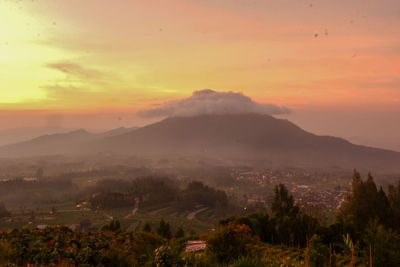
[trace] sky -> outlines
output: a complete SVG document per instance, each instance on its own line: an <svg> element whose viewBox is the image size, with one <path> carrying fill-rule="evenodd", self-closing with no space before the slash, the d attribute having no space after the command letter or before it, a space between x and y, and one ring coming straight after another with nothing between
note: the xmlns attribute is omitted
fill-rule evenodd
<svg viewBox="0 0 400 267"><path fill-rule="evenodd" d="M171 0L160 1L116 0L111 1L95 0L0 0L0 129L37 126L53 126L71 128L107 129L122 126L146 125L158 119L140 116L140 112L161 104L188 98L196 91L208 88L218 92L240 92L258 103L287 107L292 113L280 115L315 133L341 136L355 142L400 150L400 39L400 2L396 0Z"/></svg>

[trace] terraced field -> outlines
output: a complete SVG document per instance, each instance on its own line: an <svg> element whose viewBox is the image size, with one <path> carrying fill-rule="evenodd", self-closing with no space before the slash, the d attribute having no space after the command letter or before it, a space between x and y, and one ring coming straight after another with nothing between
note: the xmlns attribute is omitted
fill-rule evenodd
<svg viewBox="0 0 400 267"><path fill-rule="evenodd" d="M14 215L10 221L0 221L0 230L4 230L26 226L30 227L34 227L38 225L69 225L78 224L85 219L89 219L92 223L92 227L99 228L112 219L116 219L120 220L122 228L129 231L138 231L142 230L144 224L148 222L153 230L157 230L159 222L162 218L171 224L173 233L177 227L182 226L186 232L204 233L215 227L213 222L209 220L205 222L198 220L197 217L206 218L204 213L209 211L207 210L197 213L193 218L189 219L187 217L190 212L198 211L198 209L191 211L181 211L175 208L168 203L164 204L144 207L140 207L135 214L131 214L133 208L129 207L109 210L96 211L88 209L77 208L75 203L65 203L65 204L53 206L43 206L28 210L24 212L17 210L12 211ZM53 209L56 214L51 214Z"/></svg>

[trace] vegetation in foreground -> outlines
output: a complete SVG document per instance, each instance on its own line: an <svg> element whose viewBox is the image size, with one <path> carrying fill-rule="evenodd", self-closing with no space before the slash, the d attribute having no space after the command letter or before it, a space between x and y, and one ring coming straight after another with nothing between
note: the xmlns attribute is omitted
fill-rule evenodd
<svg viewBox="0 0 400 267"><path fill-rule="evenodd" d="M337 213L335 222L327 227L320 225L318 219L302 211L295 203L293 198L282 184L275 188L275 196L269 212L262 211L242 216L231 216L219 221L217 230L197 237L192 233L188 234L179 226L175 232L167 221L161 220L157 229L152 230L150 224L145 223L142 231L132 232L122 230L119 222L114 220L97 231L91 232L75 232L66 227L49 227L42 230L25 228L0 233L0 262L5 266L26 266L30 264L34 266L370 266L372 259L372 266L400 266L400 239L399 235L400 205L400 183L395 187L390 185L387 196L382 187L378 189L370 174L364 182L358 173L354 172L352 190L345 203ZM204 240L207 245L204 251L185 253L185 244L186 240Z"/></svg>

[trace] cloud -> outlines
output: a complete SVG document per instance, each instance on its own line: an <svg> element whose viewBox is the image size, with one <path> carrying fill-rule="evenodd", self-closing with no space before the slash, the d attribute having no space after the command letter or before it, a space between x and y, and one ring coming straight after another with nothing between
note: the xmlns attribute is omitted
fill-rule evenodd
<svg viewBox="0 0 400 267"><path fill-rule="evenodd" d="M289 108L272 104L263 104L255 102L249 97L237 92L218 92L208 89L203 89L205 90L195 91L190 97L175 101L167 102L149 109L143 110L138 112L139 116L147 118L160 117L194 116L198 115L221 114L232 114L255 113L272 115L287 114L291 112Z"/></svg>
<svg viewBox="0 0 400 267"><path fill-rule="evenodd" d="M98 78L104 75L100 72L96 70L84 68L81 65L73 63L67 62L57 62L59 63L55 63L47 64L46 67L65 73L67 75L77 76L77 77L90 79L97 78Z"/></svg>

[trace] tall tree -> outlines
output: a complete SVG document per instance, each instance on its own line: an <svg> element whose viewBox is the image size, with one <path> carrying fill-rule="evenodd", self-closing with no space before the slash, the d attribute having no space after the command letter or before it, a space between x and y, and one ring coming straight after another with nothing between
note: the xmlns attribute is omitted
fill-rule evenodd
<svg viewBox="0 0 400 267"><path fill-rule="evenodd" d="M389 184L388 191L388 198L391 208L391 224L392 228L398 230L396 231L400 231L400 179L397 185L398 186L390 185Z"/></svg>
<svg viewBox="0 0 400 267"><path fill-rule="evenodd" d="M151 227L149 223L150 222L146 222L143 227L143 231L146 232L151 232L152 230L151 231Z"/></svg>
<svg viewBox="0 0 400 267"><path fill-rule="evenodd" d="M346 217L351 218L358 229L362 230L370 220L377 218L381 224L387 225L389 224L390 206L389 201L381 186L378 191L378 189L371 174L369 173L366 180L362 181L358 172L354 170L352 188L352 193L347 198L345 203L341 209L341 214Z"/></svg>
<svg viewBox="0 0 400 267"><path fill-rule="evenodd" d="M283 217L285 216L294 217L298 214L299 210L298 206L294 205L294 201L293 196L289 194L288 190L286 188L283 184L279 184L275 189L274 201L273 202L271 208L273 215L277 217Z"/></svg>
<svg viewBox="0 0 400 267"><path fill-rule="evenodd" d="M4 204L5 203L0 202L0 218L5 217L10 215L10 213L6 208Z"/></svg>
<svg viewBox="0 0 400 267"><path fill-rule="evenodd" d="M161 236L165 238L170 239L171 237L171 231L169 223L165 222L164 219L161 219L159 226L158 230L157 228L157 233Z"/></svg>
<svg viewBox="0 0 400 267"><path fill-rule="evenodd" d="M181 238L185 236L185 234L184 230L182 226L179 226L175 234L175 238Z"/></svg>

